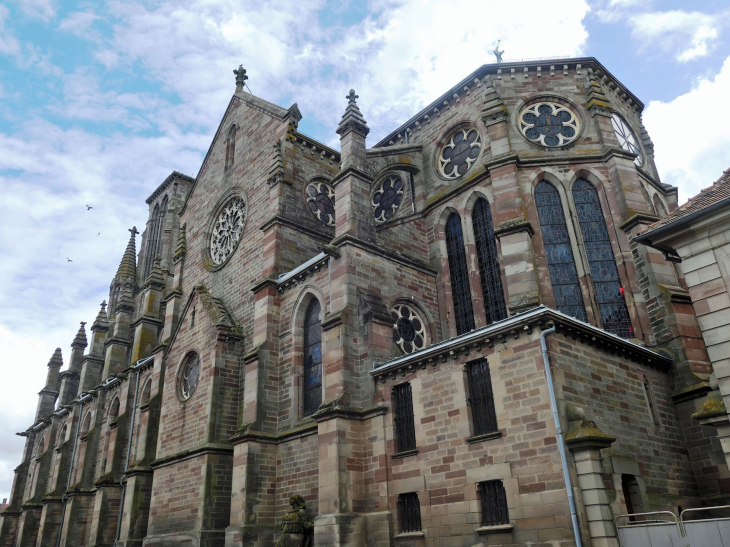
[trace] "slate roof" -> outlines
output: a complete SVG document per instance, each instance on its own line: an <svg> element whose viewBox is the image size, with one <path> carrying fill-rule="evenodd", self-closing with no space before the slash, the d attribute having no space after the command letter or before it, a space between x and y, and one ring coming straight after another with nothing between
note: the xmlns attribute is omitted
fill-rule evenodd
<svg viewBox="0 0 730 547"><path fill-rule="evenodd" d="M661 228L675 223L687 217L725 200L730 200L730 168L723 172L723 175L711 186L702 190L699 194L691 198L684 204L649 226L647 230L641 233L641 238L645 237Z"/></svg>

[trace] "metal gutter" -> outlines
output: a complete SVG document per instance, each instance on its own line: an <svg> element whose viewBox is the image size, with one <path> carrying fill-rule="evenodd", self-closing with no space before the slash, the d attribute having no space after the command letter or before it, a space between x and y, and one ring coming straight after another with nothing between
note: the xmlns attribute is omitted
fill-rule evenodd
<svg viewBox="0 0 730 547"><path fill-rule="evenodd" d="M730 197L724 199L676 220L657 228L648 230L634 237L633 240L648 246L654 247L651 238L668 233L683 227L701 217L711 213L726 206L730 205Z"/></svg>
<svg viewBox="0 0 730 547"><path fill-rule="evenodd" d="M317 255L289 272L280 275L277 280L277 284L281 284L287 281L316 263L321 260L328 256L326 253L322 252Z"/></svg>

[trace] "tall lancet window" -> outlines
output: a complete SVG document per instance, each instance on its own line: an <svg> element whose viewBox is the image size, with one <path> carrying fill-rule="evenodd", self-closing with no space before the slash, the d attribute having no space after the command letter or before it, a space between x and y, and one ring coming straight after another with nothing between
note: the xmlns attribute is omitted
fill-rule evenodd
<svg viewBox="0 0 730 547"><path fill-rule="evenodd" d="M161 204L156 206L150 220L146 245L144 272L144 276L142 281L146 280L153 267L155 258L158 254L162 256L165 217L167 212L168 200L166 195Z"/></svg>
<svg viewBox="0 0 730 547"><path fill-rule="evenodd" d="M507 314L504 297L499 260L491 213L490 205L485 198L479 198L475 204L472 215L476 247L487 324L506 318Z"/></svg>
<svg viewBox="0 0 730 547"><path fill-rule="evenodd" d="M543 242L557 310L587 323L587 318L567 227L560 196L556 188L551 184L545 181L540 181L535 189L535 197Z"/></svg>
<svg viewBox="0 0 730 547"><path fill-rule="evenodd" d="M224 170L226 171L232 167L234 162L235 150L236 126L232 125L228 133L225 145L225 163Z"/></svg>
<svg viewBox="0 0 730 547"><path fill-rule="evenodd" d="M304 357L303 386L303 415L308 416L316 412L322 401L322 365L320 304L317 299L312 299L306 311L304 323L303 351Z"/></svg>
<svg viewBox="0 0 730 547"><path fill-rule="evenodd" d="M472 303L466 257L465 254L463 234L460 217L456 212L447 219L445 231L447 252L451 282L452 296L457 334L462 334L475 328Z"/></svg>
<svg viewBox="0 0 730 547"><path fill-rule="evenodd" d="M634 334L618 272L606 224L597 192L593 185L583 179L578 179L573 186L573 197L588 259L597 302L599 306L604 330L625 338L632 338Z"/></svg>

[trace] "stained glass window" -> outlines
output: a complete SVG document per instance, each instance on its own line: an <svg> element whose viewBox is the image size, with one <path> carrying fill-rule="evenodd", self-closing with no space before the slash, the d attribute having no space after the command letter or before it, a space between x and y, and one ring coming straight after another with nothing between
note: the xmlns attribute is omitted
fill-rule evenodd
<svg viewBox="0 0 730 547"><path fill-rule="evenodd" d="M184 363L180 378L180 397L183 401L189 399L193 394L198 383L200 368L200 362L197 353L191 353L186 359Z"/></svg>
<svg viewBox="0 0 730 547"><path fill-rule="evenodd" d="M577 212L594 286L603 324L603 328L607 331L625 338L630 338L634 336L633 330L625 300L608 232L596 189L586 180L578 179L573 186L573 197Z"/></svg>
<svg viewBox="0 0 730 547"><path fill-rule="evenodd" d="M305 314L303 347L304 359L303 398L303 415L308 416L314 413L320 406L322 399L322 367L321 334L320 303L314 298L310 303Z"/></svg>
<svg viewBox="0 0 730 547"><path fill-rule="evenodd" d="M316 181L309 184L306 189L305 197L307 205L311 212L324 224L331 226L335 226L335 194L334 190L330 185L323 182Z"/></svg>
<svg viewBox="0 0 730 547"><path fill-rule="evenodd" d="M215 223L211 234L210 245L210 256L213 263L217 265L223 264L234 251L241 236L246 217L246 205L242 198L235 196L229 201L221 211Z"/></svg>
<svg viewBox="0 0 730 547"><path fill-rule="evenodd" d="M475 328L467 264L465 253L463 235L460 217L457 213L453 213L448 219L446 225L446 242L455 318L457 334L462 334Z"/></svg>
<svg viewBox="0 0 730 547"><path fill-rule="evenodd" d="M396 343L404 353L409 354L424 348L426 344L427 336L424 322L417 312L412 307L405 304L397 304L393 307L392 314L394 323L393 330L393 338Z"/></svg>
<svg viewBox="0 0 730 547"><path fill-rule="evenodd" d="M540 102L527 107L519 115L519 126L522 133L528 140L544 146L553 147L567 145L576 139L579 133L580 125L578 118L570 109L560 104Z"/></svg>
<svg viewBox="0 0 730 547"><path fill-rule="evenodd" d="M161 204L156 206L148 223L146 238L146 243L145 262L142 282L145 281L149 275L154 264L154 260L157 255L162 255L162 249L164 229L164 225L168 202L167 196L165 196Z"/></svg>
<svg viewBox="0 0 730 547"><path fill-rule="evenodd" d="M472 216L480 275L487 324L506 318L507 314L504 298L499 260L493 226L490 206L486 199L480 197L475 204Z"/></svg>
<svg viewBox="0 0 730 547"><path fill-rule="evenodd" d="M464 129L460 129L450 136L447 142L442 149L439 160L439 171L444 178L454 179L463 175L469 170L476 160L481 150L481 139L479 134L474 128L468 128Z"/></svg>
<svg viewBox="0 0 730 547"><path fill-rule="evenodd" d="M622 117L615 113L614 112L611 119L614 130L619 143L622 148L637 155L634 161L637 166L641 166L643 162L643 159L641 151L638 145L638 141L630 126L628 124Z"/></svg>
<svg viewBox="0 0 730 547"><path fill-rule="evenodd" d="M582 321L587 322L587 318L568 231L559 193L553 185L545 181L540 181L535 189L535 196L544 248L557 309Z"/></svg>
<svg viewBox="0 0 730 547"><path fill-rule="evenodd" d="M384 222L391 219L395 214L403 199L403 181L399 175L392 175L382 181L373 195L372 203L374 218L376 222Z"/></svg>

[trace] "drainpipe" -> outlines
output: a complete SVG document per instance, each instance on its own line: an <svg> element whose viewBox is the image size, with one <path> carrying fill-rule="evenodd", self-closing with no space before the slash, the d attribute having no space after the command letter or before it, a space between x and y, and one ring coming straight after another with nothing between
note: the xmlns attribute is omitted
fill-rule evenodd
<svg viewBox="0 0 730 547"><path fill-rule="evenodd" d="M82 393L79 399L79 407L80 405L79 417L77 425L72 452L66 491L70 489L74 462L80 428L82 423L84 402L92 396L86 393ZM57 542L56 547L60 547L63 524L65 518L66 506L68 495L67 491L62 495L62 512Z"/></svg>
<svg viewBox="0 0 730 547"><path fill-rule="evenodd" d="M136 414L139 383L139 379L141 371L141 366L154 357L149 357L145 359L137 361L135 368L136 375L135 386L135 391L133 403L133 409L129 431L129 437L126 457L125 472L129 466ZM120 480L120 485L122 489L116 537L114 544L115 547L119 541L120 537L123 514L124 509L123 508L125 499L126 489L124 482L128 474L124 473Z"/></svg>
<svg viewBox="0 0 730 547"><path fill-rule="evenodd" d="M560 454L564 478L566 485L569 506L574 534L575 535L576 547L582 547L581 539L575 503L563 437L553 383L546 340L546 336L556 331L556 328L553 326L542 331L540 339L545 371L546 375L554 421L557 432L557 442Z"/></svg>

